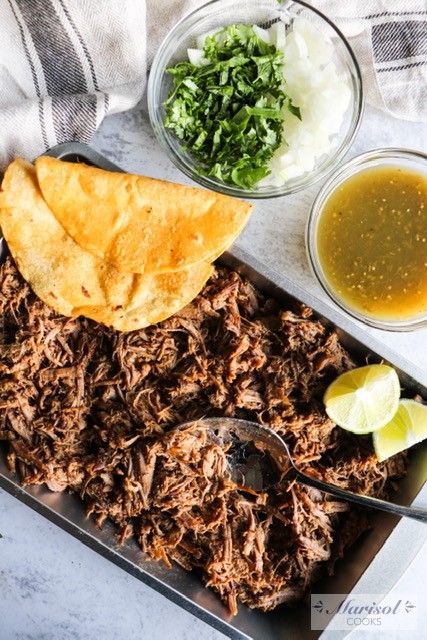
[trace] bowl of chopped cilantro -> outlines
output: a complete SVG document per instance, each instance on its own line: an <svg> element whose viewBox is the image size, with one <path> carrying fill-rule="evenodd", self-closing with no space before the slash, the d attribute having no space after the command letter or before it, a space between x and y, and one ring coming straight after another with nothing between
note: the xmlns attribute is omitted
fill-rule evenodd
<svg viewBox="0 0 427 640"><path fill-rule="evenodd" d="M363 95L360 68L347 40L332 22L315 9L298 0L213 0L191 12L171 30L159 48L152 65L148 85L148 105L151 124L158 140L176 166L188 176L205 187L233 195L254 198L276 197L295 192L317 181L335 168L350 146L357 130L363 109Z"/></svg>

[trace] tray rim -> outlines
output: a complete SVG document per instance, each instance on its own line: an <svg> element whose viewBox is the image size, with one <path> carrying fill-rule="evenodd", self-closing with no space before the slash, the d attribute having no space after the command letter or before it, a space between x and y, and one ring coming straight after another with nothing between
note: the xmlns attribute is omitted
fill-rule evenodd
<svg viewBox="0 0 427 640"><path fill-rule="evenodd" d="M139 567L135 567L132 562L61 514L39 500L27 490L0 472L0 487L49 520L83 542L87 546L98 553L211 626L235 640L247 640L250 636L233 626L231 622L222 619L170 585ZM237 245L233 245L232 249L226 253L226 263L227 258L246 265L290 295L305 303L326 319L349 335L368 349L396 366L424 388L425 375L422 370L379 341L372 335L364 333L363 326L347 318L282 274L259 260ZM386 555L394 559L394 569L383 582L382 590L388 593L414 559L427 538L427 528L423 528L422 524L407 520L401 519L387 537L379 550L355 584L350 593L373 593L372 588L378 567L383 567ZM43 154L58 158L70 155L77 155L93 164L112 171L124 171L87 144L76 142L59 144ZM427 483L425 481L413 503L427 503ZM321 635L321 639L344 638L348 633L326 630ZM403 559L401 550L409 540L411 541L411 557Z"/></svg>

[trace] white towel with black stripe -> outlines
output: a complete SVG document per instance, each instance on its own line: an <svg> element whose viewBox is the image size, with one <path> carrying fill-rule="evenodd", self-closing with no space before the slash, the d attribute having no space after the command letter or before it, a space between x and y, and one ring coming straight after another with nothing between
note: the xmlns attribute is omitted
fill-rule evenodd
<svg viewBox="0 0 427 640"><path fill-rule="evenodd" d="M366 98L369 103L397 118L414 121L427 121L427 0L312 0L312 4L331 17L347 38L356 55L361 68Z"/></svg>
<svg viewBox="0 0 427 640"><path fill-rule="evenodd" d="M146 81L146 69L161 40L172 26L187 12L202 4L204 0L73 0L0 0L0 169L5 167L12 158L19 155L32 159L48 148L65 141L78 140L88 142L106 115L126 110L134 106L142 96ZM361 64L366 95L369 102L397 117L416 121L427 120L427 0L311 0L312 4L334 20L348 38Z"/></svg>
<svg viewBox="0 0 427 640"><path fill-rule="evenodd" d="M65 141L76 140L88 142L106 115L132 108L138 101L144 92L146 76L146 14L144 0L0 0L0 168L4 168L12 158L21 155L31 160L48 148Z"/></svg>

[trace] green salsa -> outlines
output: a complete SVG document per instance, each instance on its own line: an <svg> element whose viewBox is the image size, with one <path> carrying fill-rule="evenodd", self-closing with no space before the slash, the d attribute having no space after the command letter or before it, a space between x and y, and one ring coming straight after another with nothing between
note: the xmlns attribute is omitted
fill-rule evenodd
<svg viewBox="0 0 427 640"><path fill-rule="evenodd" d="M384 166L361 171L348 179L334 191L325 203L319 218L317 234L317 251L324 274L331 287L345 303L365 315L384 320L404 320L427 312L427 176L417 172L395 166Z"/></svg>

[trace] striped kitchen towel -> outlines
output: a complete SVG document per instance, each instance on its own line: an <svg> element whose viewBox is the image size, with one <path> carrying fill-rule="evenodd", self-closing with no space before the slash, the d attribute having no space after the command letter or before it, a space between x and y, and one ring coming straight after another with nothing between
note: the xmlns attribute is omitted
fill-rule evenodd
<svg viewBox="0 0 427 640"><path fill-rule="evenodd" d="M311 0L311 3L331 18L348 39L361 67L366 97L369 103L401 119L416 121L427 121L427 0Z"/></svg>
<svg viewBox="0 0 427 640"><path fill-rule="evenodd" d="M128 109L135 105L144 93L146 75L146 17L144 0L0 0L0 169L4 168L12 158L19 155L32 159L48 148L62 142L72 140L89 141L106 115Z"/></svg>

